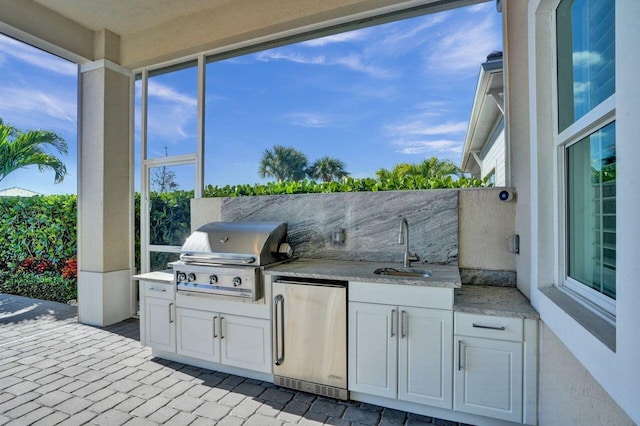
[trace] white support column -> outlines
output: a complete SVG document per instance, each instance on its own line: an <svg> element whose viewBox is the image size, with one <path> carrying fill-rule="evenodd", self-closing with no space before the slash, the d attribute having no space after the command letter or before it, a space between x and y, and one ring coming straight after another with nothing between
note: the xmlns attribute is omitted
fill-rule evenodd
<svg viewBox="0 0 640 426"><path fill-rule="evenodd" d="M131 181L130 131L131 107L131 73L108 59L101 59L81 66L79 80L79 154L78 215L78 258L79 262L78 285L79 321L84 324L104 326L124 320L132 316L130 221L133 202L130 195ZM108 41L112 44L114 35L107 34Z"/></svg>

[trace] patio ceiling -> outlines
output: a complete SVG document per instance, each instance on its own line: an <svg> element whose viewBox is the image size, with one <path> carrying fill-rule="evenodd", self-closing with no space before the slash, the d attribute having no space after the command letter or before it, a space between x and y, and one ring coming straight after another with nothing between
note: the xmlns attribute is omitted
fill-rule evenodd
<svg viewBox="0 0 640 426"><path fill-rule="evenodd" d="M361 26L369 25L372 17L390 16L389 20L400 18L398 12L424 7L423 14L486 1L482 0L274 0L6 0L0 0L0 31L21 40L80 63L106 58L132 70L182 58L200 53L284 37L292 34L356 22ZM98 48L105 29L110 38L117 40L109 49Z"/></svg>

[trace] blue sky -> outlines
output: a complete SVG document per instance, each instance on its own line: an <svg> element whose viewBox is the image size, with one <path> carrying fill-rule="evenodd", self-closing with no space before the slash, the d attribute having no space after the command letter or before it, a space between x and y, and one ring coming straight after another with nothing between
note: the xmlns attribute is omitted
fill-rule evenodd
<svg viewBox="0 0 640 426"><path fill-rule="evenodd" d="M296 147L311 161L326 155L342 159L353 177L374 176L376 170L402 162L416 163L434 155L459 163L480 65L491 51L502 50L501 17L493 2L359 30L208 64L206 72L205 155L205 184L263 183L257 172L263 151L277 144ZM70 154L65 158L70 174L62 185L53 185L53 175L32 172L18 173L0 182L0 187L20 186L44 193L75 192L76 132L76 82L74 65L0 37L0 118L20 128L45 128L57 131L70 143ZM175 155L194 152L196 136L196 69L188 68L177 72L152 77L149 82L149 156ZM183 189L193 188L192 168L177 167L178 182ZM136 155L136 173L141 161Z"/></svg>

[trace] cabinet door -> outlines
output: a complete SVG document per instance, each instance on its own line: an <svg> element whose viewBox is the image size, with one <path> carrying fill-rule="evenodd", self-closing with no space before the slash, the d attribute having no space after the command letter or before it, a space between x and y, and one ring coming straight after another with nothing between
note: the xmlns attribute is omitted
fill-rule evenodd
<svg viewBox="0 0 640 426"><path fill-rule="evenodd" d="M453 311L404 307L400 307L400 321L398 363L398 399L448 409L452 408L453 393L452 389L453 329Z"/></svg>
<svg viewBox="0 0 640 426"><path fill-rule="evenodd" d="M231 315L220 314L220 355L222 364L260 372L271 373L271 357L270 320Z"/></svg>
<svg viewBox="0 0 640 426"><path fill-rule="evenodd" d="M522 342L507 341L459 336L455 336L456 360L454 399L454 410L517 422L521 422L522 418Z"/></svg>
<svg viewBox="0 0 640 426"><path fill-rule="evenodd" d="M177 320L177 353L183 355L214 362L220 362L220 355L218 347L217 337L219 332L219 314L207 311L198 310L183 308L177 308L176 312Z"/></svg>
<svg viewBox="0 0 640 426"><path fill-rule="evenodd" d="M176 346L175 309L175 304L172 300L150 297L145 297L144 321L145 331L145 340L147 345L154 349L170 352L176 352Z"/></svg>
<svg viewBox="0 0 640 426"><path fill-rule="evenodd" d="M349 302L349 341L348 354L349 364L348 387L350 391L356 391L395 399L397 395L397 370L398 308L394 306L354 302Z"/></svg>

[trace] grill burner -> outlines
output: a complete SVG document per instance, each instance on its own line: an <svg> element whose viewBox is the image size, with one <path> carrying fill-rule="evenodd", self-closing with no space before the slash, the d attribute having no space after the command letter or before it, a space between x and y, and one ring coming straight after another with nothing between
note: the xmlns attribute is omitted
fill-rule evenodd
<svg viewBox="0 0 640 426"><path fill-rule="evenodd" d="M213 294L246 298L254 301L262 298L262 269L267 265L286 260L292 257L292 250L287 241L287 224L267 222L212 222L201 227L190 235L181 249L180 261L173 264L174 280L178 291L184 291L207 294Z"/></svg>

